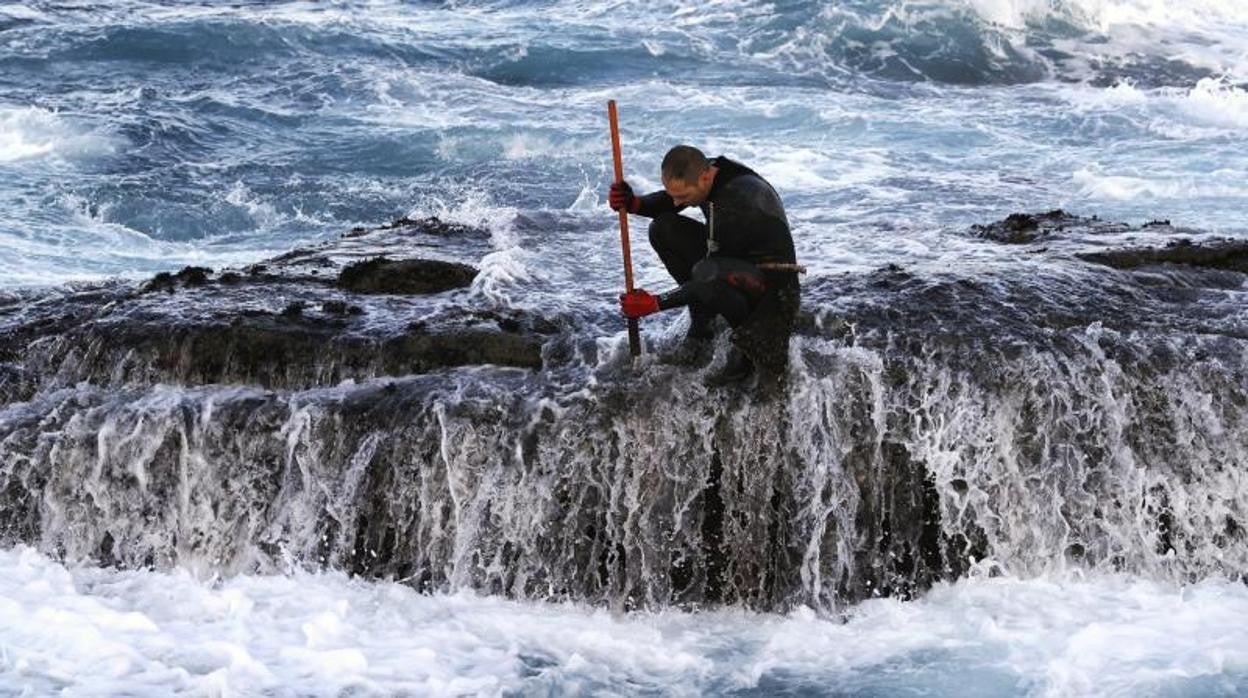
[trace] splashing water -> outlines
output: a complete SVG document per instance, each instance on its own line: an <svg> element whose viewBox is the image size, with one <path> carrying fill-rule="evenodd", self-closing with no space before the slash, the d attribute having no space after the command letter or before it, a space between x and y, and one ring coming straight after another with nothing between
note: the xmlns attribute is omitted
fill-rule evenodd
<svg viewBox="0 0 1248 698"><path fill-rule="evenodd" d="M235 691L327 695L590 693L608 691L693 695L819 694L831 687L844 696L912 693L974 696L1167 694L1233 695L1248 689L1248 640L1238 619L1248 612L1248 591L1241 585L1212 580L1183 589L1125 578L1007 580L978 578L939 587L919 602L880 599L861 605L844 619L821 618L805 610L782 616L727 610L693 614L673 611L623 617L575 605L530 605L468 594L427 596L391 583L365 585L334 573L235 578L213 586L183 575L65 568L28 549L0 552L0 640L8 649L0 663L0 684L41 692L93 689L142 695L215 694Z"/></svg>

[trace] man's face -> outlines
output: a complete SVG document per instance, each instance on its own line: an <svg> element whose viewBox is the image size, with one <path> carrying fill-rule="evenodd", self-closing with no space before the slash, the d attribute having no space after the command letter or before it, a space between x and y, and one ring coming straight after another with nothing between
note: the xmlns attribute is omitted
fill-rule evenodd
<svg viewBox="0 0 1248 698"><path fill-rule="evenodd" d="M711 168L707 168L692 183L676 178L664 180L664 187L666 191L672 198L676 206L697 206L704 202L709 194L713 181L713 174Z"/></svg>

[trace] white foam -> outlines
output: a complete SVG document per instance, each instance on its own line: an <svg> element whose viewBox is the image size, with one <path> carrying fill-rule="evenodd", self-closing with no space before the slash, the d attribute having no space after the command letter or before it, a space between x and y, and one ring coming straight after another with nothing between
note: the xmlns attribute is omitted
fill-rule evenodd
<svg viewBox="0 0 1248 698"><path fill-rule="evenodd" d="M1123 81L1107 88L1099 89L1080 86L1064 88L1069 101L1079 108L1085 110L1112 110L1119 107L1141 105L1147 103L1149 98L1146 92L1138 88L1131 81Z"/></svg>
<svg viewBox="0 0 1248 698"><path fill-rule="evenodd" d="M1179 3L1166 0L950 0L950 4L969 7L985 20L1005 27L1018 28L1052 17L1075 21L1088 28L1108 33L1122 26L1153 27L1181 30L1206 27L1216 23L1248 23L1248 6L1238 0L1191 0Z"/></svg>
<svg viewBox="0 0 1248 698"><path fill-rule="evenodd" d="M1194 142L1206 139L1224 139L1229 133L1240 134L1248 129L1248 91L1221 78L1204 78L1191 88L1176 88L1170 87L1145 90L1125 81L1108 88L1095 88L1087 86L1060 86L1052 88L1074 107L1075 113L1100 119L1107 123L1130 123L1133 127L1168 140ZM1232 162L1237 153L1232 149L1223 151Z"/></svg>
<svg viewBox="0 0 1248 698"><path fill-rule="evenodd" d="M1248 184L1243 183L1242 177L1200 177L1176 175L1169 177L1161 175L1150 177L1105 174L1094 166L1080 168L1073 173L1072 180L1079 188L1080 195L1088 198L1117 201L1128 201L1142 198L1184 200L1199 198L1239 198L1248 197Z"/></svg>
<svg viewBox="0 0 1248 698"><path fill-rule="evenodd" d="M38 10L23 4L9 3L4 4L0 4L0 13L16 19L34 20L37 21L46 19L46 15Z"/></svg>
<svg viewBox="0 0 1248 698"><path fill-rule="evenodd" d="M37 226L25 221L0 231L0 247L9 253L0 257L0 286L53 285L66 282L98 280L105 277L144 278L156 270L188 265L220 267L246 264L263 257L285 251L288 245L264 239L238 242L228 233L192 241L159 240L142 231L113 221L112 206L109 202L97 203L75 194L61 194L54 199L58 226Z"/></svg>
<svg viewBox="0 0 1248 698"><path fill-rule="evenodd" d="M527 134L514 134L504 140L504 150L503 155L505 159L512 160L532 159L552 153L555 149L549 138Z"/></svg>
<svg viewBox="0 0 1248 698"><path fill-rule="evenodd" d="M271 229L285 221L287 217L279 213L275 207L258 196L241 181L236 181L231 187L224 197L225 201L244 210L260 230Z"/></svg>
<svg viewBox="0 0 1248 698"><path fill-rule="evenodd" d="M72 158L106 155L116 151L119 142L116 138L100 131L77 125L59 113L37 107L0 106L0 163L51 157Z"/></svg>
<svg viewBox="0 0 1248 698"><path fill-rule="evenodd" d="M523 248L514 226L518 211L515 207L498 204L492 194L470 185L448 187L444 197L431 198L408 213L410 218L436 217L440 220L482 228L490 232L492 250L477 261L479 271L472 284L472 291L491 303L504 306L523 307L525 294L515 292L520 288L540 283L543 277L531 264L532 253Z"/></svg>
<svg viewBox="0 0 1248 698"><path fill-rule="evenodd" d="M1014 48L1027 51L1023 38L1028 31L1051 20L1072 24L1100 37L1095 40L1067 39L1056 42L1058 49L1078 57L1076 63L1093 56L1133 62L1144 56L1184 62L1214 71L1243 77L1248 74L1248 4L1237 0L1193 0L1189 2L1171 2L1167 0L946 0L951 4L967 7L989 24L1005 31ZM1076 66L1068 65L1064 71L1069 75L1075 74Z"/></svg>
<svg viewBox="0 0 1248 698"><path fill-rule="evenodd" d="M1040 18L1052 11L1054 3L1050 0L964 0L964 4L974 11L982 18L991 23L1010 28L1024 28L1027 22Z"/></svg>
<svg viewBox="0 0 1248 698"><path fill-rule="evenodd" d="M103 694L123 689L133 696L257 694L338 695L554 693L653 693L694 695L761 688L771 682L880 695L918 692L939 695L1023 693L1034 695L1142 695L1168 689L1189 694L1196 681L1215 681L1228 694L1248 687L1248 587L1215 579L1184 587L1172 587L1135 578L969 579L936 588L918 601L872 600L850 610L845 623L802 610L784 616L731 610L618 614L578 605L515 602L465 593L426 596L394 583L357 581L338 573L244 576L212 583L185 573L127 572L63 566L26 547L0 551L0 692Z"/></svg>
<svg viewBox="0 0 1248 698"><path fill-rule="evenodd" d="M600 196L600 191L588 184L581 189L576 198L567 209L568 212L595 215L602 215L602 207L608 205L605 196Z"/></svg>
<svg viewBox="0 0 1248 698"><path fill-rule="evenodd" d="M1225 80L1212 78L1201 79L1195 87L1177 100L1180 110L1197 122L1233 129L1248 130L1248 92L1242 88L1228 84Z"/></svg>
<svg viewBox="0 0 1248 698"><path fill-rule="evenodd" d="M845 179L847 175L856 178L862 175L860 171L842 157L834 159L825 151L796 147L783 147L770 152L767 159L756 164L756 169L780 190L803 191L826 191L834 187L846 184ZM848 172L831 172L844 167Z"/></svg>
<svg viewBox="0 0 1248 698"><path fill-rule="evenodd" d="M584 139L554 138L547 134L528 132L520 132L502 138L502 156L508 160L534 160L548 158L571 159L583 159L591 155L600 154L603 149L600 140L591 143Z"/></svg>
<svg viewBox="0 0 1248 698"><path fill-rule="evenodd" d="M1182 30L1229 23L1238 24L1248 23L1248 6L1238 0L1187 0L1183 2L1171 2L1167 0L1069 0L1055 4L1072 15L1084 18L1102 31L1109 31L1116 26L1126 25L1160 27ZM1020 4L1017 0L1014 4L1043 5L1042 0L1023 0Z"/></svg>

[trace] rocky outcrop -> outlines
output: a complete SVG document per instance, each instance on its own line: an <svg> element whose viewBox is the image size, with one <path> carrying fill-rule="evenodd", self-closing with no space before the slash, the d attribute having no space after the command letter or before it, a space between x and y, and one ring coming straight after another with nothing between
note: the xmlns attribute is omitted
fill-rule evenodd
<svg viewBox="0 0 1248 698"><path fill-rule="evenodd" d="M824 609L882 594L909 596L974 569L1028 574L1069 567L1130 571L1181 581L1248 571L1248 494L1238 485L1248 444L1248 347L1240 272L1167 263L1124 274L1076 257L1094 246L1116 248L1134 240L1159 248L1178 231L1164 224L1132 227L1061 214L1042 214L1001 226L1039 235L1000 264L933 269L890 265L866 272L813 274L801 283L802 308L778 390L762 400L751 384L708 389L704 369L664 364L655 352L630 360L618 318L590 302L552 318L488 304L462 284L426 294L360 293L337 285L344 268L378 259L458 261L447 251L483 243L484 233L404 221L234 271L192 270L146 286L120 283L13 295L0 308L0 542L22 541L76 560L123 566L190 566L215 574L319 565L399 580L427 590L468 589L528 598L573 599L627 608L733 603L767 610L809 605ZM681 330L669 315L645 326L650 346Z"/></svg>
<svg viewBox="0 0 1248 698"><path fill-rule="evenodd" d="M1086 219L1082 220L1059 209L1039 214L1014 213L1002 220L991 224L972 226L971 233L977 237L1007 244L1027 244L1047 239L1063 231L1069 226L1086 223Z"/></svg>
<svg viewBox="0 0 1248 698"><path fill-rule="evenodd" d="M970 226L969 234L974 237L998 243L1014 245L1028 245L1061 241L1095 241L1098 246L1104 246L1108 241L1144 236L1153 239L1167 240L1167 246L1191 244L1190 237L1199 235L1199 231L1173 226L1169 220L1153 220L1137 226L1102 219L1097 216L1082 216L1057 209L1041 213L1014 213L999 221L987 224Z"/></svg>
<svg viewBox="0 0 1248 698"><path fill-rule="evenodd" d="M415 259L394 260L379 257L349 265L340 272L337 282L338 288L359 293L388 294L413 294L436 293L469 286L478 272L472 267L465 264L435 260Z"/></svg>
<svg viewBox="0 0 1248 698"><path fill-rule="evenodd" d="M9 400L29 398L35 391L84 381L111 387L173 383L187 385L231 383L269 388L300 389L383 376L404 376L469 365L495 365L532 369L541 368L541 345L557 326L549 320L473 304L470 298L450 299L470 285L477 271L468 264L440 259L393 258L393 251L422 237L468 234L465 228L405 219L371 231L354 231L341 241L292 252L241 270L216 271L192 266L175 273L162 273L141 284L108 283L70 293L53 293L32 303L26 298L0 307L0 356L7 359L5 378L0 379L0 396Z"/></svg>
<svg viewBox="0 0 1248 698"><path fill-rule="evenodd" d="M1230 239L1195 242L1185 237L1173 241L1162 247L1149 247L1081 253L1079 257L1087 261L1120 269L1130 269L1165 264L1175 264L1203 268L1225 270L1248 273L1248 242Z"/></svg>

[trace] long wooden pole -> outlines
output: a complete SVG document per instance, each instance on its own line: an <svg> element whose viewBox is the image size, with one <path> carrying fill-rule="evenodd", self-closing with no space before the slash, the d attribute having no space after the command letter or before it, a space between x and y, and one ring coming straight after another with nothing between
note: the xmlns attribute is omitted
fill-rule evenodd
<svg viewBox="0 0 1248 698"><path fill-rule="evenodd" d="M614 100L608 100L608 109L613 153L615 182L623 182L623 172L616 103ZM631 293L634 289L628 223L628 210L621 209L619 213L626 291ZM638 318L628 318L629 343L631 355L635 357L640 355L641 349Z"/></svg>

